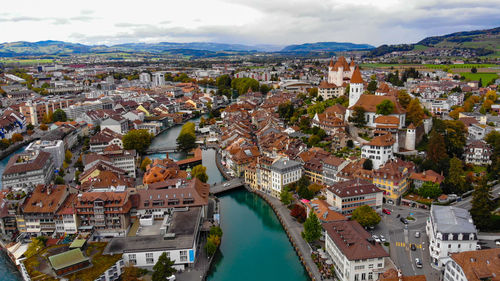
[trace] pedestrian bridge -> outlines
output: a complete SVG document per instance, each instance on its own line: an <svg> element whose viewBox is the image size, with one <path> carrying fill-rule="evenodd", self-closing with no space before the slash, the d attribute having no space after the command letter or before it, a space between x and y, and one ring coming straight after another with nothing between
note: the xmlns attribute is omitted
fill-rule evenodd
<svg viewBox="0 0 500 281"><path fill-rule="evenodd" d="M177 146L166 146L164 147L149 148L144 152L147 154L165 153L170 152L176 152L178 151Z"/></svg>
<svg viewBox="0 0 500 281"><path fill-rule="evenodd" d="M223 182L214 184L215 185L211 185L210 189L210 193L215 194L216 194L228 191L234 189L242 187L246 187L244 184L244 180L239 178L235 178L228 181Z"/></svg>

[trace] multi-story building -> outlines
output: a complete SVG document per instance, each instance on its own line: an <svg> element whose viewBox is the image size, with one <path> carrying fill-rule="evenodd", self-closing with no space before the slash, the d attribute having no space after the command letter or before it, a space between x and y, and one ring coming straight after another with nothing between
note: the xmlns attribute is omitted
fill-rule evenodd
<svg viewBox="0 0 500 281"><path fill-rule="evenodd" d="M72 119L75 120L83 114L89 111L94 110L100 110L104 109L102 101L98 100L94 101L86 101L81 103L77 103L63 109L66 114L68 119Z"/></svg>
<svg viewBox="0 0 500 281"><path fill-rule="evenodd" d="M471 216L467 210L451 206L446 206L432 205L429 218L427 219L426 232L429 238L429 249L431 261L436 267L441 268L445 265L445 259L452 253L457 253L475 250L478 241L477 234L477 230L474 224Z"/></svg>
<svg viewBox="0 0 500 281"><path fill-rule="evenodd" d="M385 258L390 256L380 244L374 241L369 233L356 221L337 221L322 224L325 231L325 247L326 251L331 258L334 266L338 280L345 281L377 280L379 275L382 273L385 265Z"/></svg>
<svg viewBox="0 0 500 281"><path fill-rule="evenodd" d="M18 154L11 157L4 170L2 177L2 184L4 189L12 188L14 190L25 190L29 191L39 184L49 184L54 174L54 164L50 153L42 151L34 151L25 153Z"/></svg>
<svg viewBox="0 0 500 281"><path fill-rule="evenodd" d="M164 252L170 260L174 262L173 267L179 270L184 270L194 265L198 249L198 239L202 221L202 211L200 207L190 207L177 210L170 215L165 217L163 221L153 225L146 223L141 226L142 230L134 236L120 237L114 238L109 242L104 251L105 254L122 254L125 262L138 267L147 268L152 268ZM143 234L140 232L148 232Z"/></svg>
<svg viewBox="0 0 500 281"><path fill-rule="evenodd" d="M22 212L26 225L26 232L35 235L46 234L44 235L50 234L56 231L56 222L55 218L57 213L63 205L71 191L75 193L77 192L65 185L45 185L41 184L36 187L30 197L27 198L23 207L22 208Z"/></svg>
<svg viewBox="0 0 500 281"><path fill-rule="evenodd" d="M103 150L102 156L109 158L114 166L127 172L128 176L134 178L136 177L136 167L137 155L135 150L126 150L122 149L117 145L110 145Z"/></svg>
<svg viewBox="0 0 500 281"><path fill-rule="evenodd" d="M71 98L67 99L62 99L58 98L58 99L45 100L29 101L20 106L19 111L26 117L27 123L37 125L43 122L43 118L49 115L50 112L53 112L58 109L64 109L75 103L76 99Z"/></svg>
<svg viewBox="0 0 500 281"><path fill-rule="evenodd" d="M471 143L465 148L464 153L465 157L465 161L467 164L480 165L490 165L492 162L490 158L493 153L492 148L485 142L481 140L476 140Z"/></svg>
<svg viewBox="0 0 500 281"><path fill-rule="evenodd" d="M388 160L393 158L393 153L395 149L396 140L393 138L391 133L381 135L373 138L370 142L362 145L361 152L361 157L366 159L370 159L373 163L373 169L377 169L381 166L385 164Z"/></svg>
<svg viewBox="0 0 500 281"><path fill-rule="evenodd" d="M91 152L100 153L108 146L111 145L117 145L122 148L123 148L122 135L115 132L109 129L102 129L101 131L90 138L90 140L89 145L90 143L89 149Z"/></svg>
<svg viewBox="0 0 500 281"><path fill-rule="evenodd" d="M67 198L63 205L59 209L56 213L54 217L55 222L56 232L62 234L64 233L73 234L77 233L79 225L79 218L77 215L76 209L74 207L75 201L76 203L77 193L70 193Z"/></svg>
<svg viewBox="0 0 500 281"><path fill-rule="evenodd" d="M130 211L133 203L129 200L129 195L127 191L122 190L116 191L90 191L82 194L78 194L75 206L80 222L80 227L87 227L92 226L98 233L104 233L108 236L124 236L130 223Z"/></svg>
<svg viewBox="0 0 500 281"><path fill-rule="evenodd" d="M122 135L127 133L129 129L129 125L128 120L120 116L110 116L110 117L102 121L100 127L101 125L101 130L108 129L112 130L113 131L118 134L122 134Z"/></svg>
<svg viewBox="0 0 500 281"><path fill-rule="evenodd" d="M301 163L291 160L284 158L280 158L272 163L270 167L271 173L271 195L279 198L282 188L286 185L298 181L302 176L302 167Z"/></svg>
<svg viewBox="0 0 500 281"><path fill-rule="evenodd" d="M328 185L332 185L337 182L340 180L337 176L338 172L342 170L344 167L348 165L349 161L344 160L344 159L332 156L330 156L322 160L323 164L322 166L323 172L323 180L324 184Z"/></svg>
<svg viewBox="0 0 500 281"><path fill-rule="evenodd" d="M155 86L160 86L165 85L165 73L163 72L154 72L152 78L154 87Z"/></svg>
<svg viewBox="0 0 500 281"><path fill-rule="evenodd" d="M376 187L375 185L368 181L360 180L358 177L357 179L336 183L331 186L327 187L326 191L327 203L331 205L336 210L346 216L350 216L355 209L360 206L367 205L371 207L377 212L381 212L381 209L383 201L383 191Z"/></svg>
<svg viewBox="0 0 500 281"><path fill-rule="evenodd" d="M432 170L427 170L420 173L412 172L410 175L409 179L413 180L413 184L416 189L421 188L424 183L428 182L440 185L444 180L445 178L443 175L439 174Z"/></svg>
<svg viewBox="0 0 500 281"><path fill-rule="evenodd" d="M257 166L256 170L257 182L257 189L266 193L271 194L272 183L271 178L271 170L270 168L273 162L273 159L266 156L262 156L258 158L257 159Z"/></svg>
<svg viewBox="0 0 500 281"><path fill-rule="evenodd" d="M443 278L443 281L469 281L492 280L497 280L500 269L500 248L477 250L451 254L450 257L445 259Z"/></svg>
<svg viewBox="0 0 500 281"><path fill-rule="evenodd" d="M10 110L5 110L0 117L0 139L10 139L15 133L21 134L26 132L26 119L21 113Z"/></svg>
<svg viewBox="0 0 500 281"><path fill-rule="evenodd" d="M29 152L42 151L50 153L53 163L54 161L55 168L60 168L63 164L65 157L65 152L64 143L62 140L46 141L39 140L31 142L25 150L25 151Z"/></svg>
<svg viewBox="0 0 500 281"><path fill-rule="evenodd" d="M399 203L402 195L409 189L410 185L409 178L410 174L414 171L415 167L413 163L404 161L398 158L397 159L389 161L382 166L378 170L373 171L373 182L376 186L384 191L384 198L387 202L392 203Z"/></svg>

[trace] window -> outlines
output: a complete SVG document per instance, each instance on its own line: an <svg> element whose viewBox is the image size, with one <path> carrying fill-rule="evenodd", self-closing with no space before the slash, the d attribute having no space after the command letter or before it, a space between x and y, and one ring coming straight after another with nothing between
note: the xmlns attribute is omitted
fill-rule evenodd
<svg viewBox="0 0 500 281"><path fill-rule="evenodd" d="M154 262L153 253L146 253L146 263L149 264L153 264Z"/></svg>
<svg viewBox="0 0 500 281"><path fill-rule="evenodd" d="M136 254L130 254L128 255L129 261L132 265L136 265L137 263L136 258Z"/></svg>
<svg viewBox="0 0 500 281"><path fill-rule="evenodd" d="M180 251L180 261L183 262L187 261L187 251Z"/></svg>
<svg viewBox="0 0 500 281"><path fill-rule="evenodd" d="M373 272L369 272L368 275L368 280L373 280Z"/></svg>

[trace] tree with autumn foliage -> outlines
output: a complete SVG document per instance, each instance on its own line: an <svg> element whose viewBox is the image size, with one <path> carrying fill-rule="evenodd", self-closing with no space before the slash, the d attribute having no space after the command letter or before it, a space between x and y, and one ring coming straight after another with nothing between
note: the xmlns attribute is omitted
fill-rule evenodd
<svg viewBox="0 0 500 281"><path fill-rule="evenodd" d="M290 215L295 218L297 219L297 221L301 222L305 221L307 214L306 216L306 212L304 208L304 207L301 206L297 204L295 204L292 209Z"/></svg>
<svg viewBox="0 0 500 281"><path fill-rule="evenodd" d="M415 126L419 126L424 118L425 114L420 102L416 97L415 99L411 100L407 108L406 121L409 124L413 123Z"/></svg>
<svg viewBox="0 0 500 281"><path fill-rule="evenodd" d="M466 110L462 107L458 107L454 109L449 113L449 116L456 120L459 118L460 113L465 111Z"/></svg>
<svg viewBox="0 0 500 281"><path fill-rule="evenodd" d="M412 99L410 95L408 94L406 90L400 90L398 93L398 101L401 105L403 108L407 109Z"/></svg>

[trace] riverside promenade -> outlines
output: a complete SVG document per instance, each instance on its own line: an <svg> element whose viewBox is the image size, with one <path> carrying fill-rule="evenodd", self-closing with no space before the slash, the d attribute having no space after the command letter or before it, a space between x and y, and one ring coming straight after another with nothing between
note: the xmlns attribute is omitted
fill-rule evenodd
<svg viewBox="0 0 500 281"><path fill-rule="evenodd" d="M312 250L308 243L302 238L301 233L303 229L303 225L294 220L289 214L290 210L282 204L280 200L260 191L255 191L253 192L262 198L271 206L287 234L293 246L310 277L312 281L329 280L333 281L333 279L323 279L316 265L311 257Z"/></svg>

